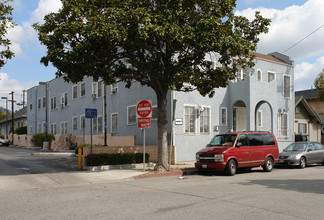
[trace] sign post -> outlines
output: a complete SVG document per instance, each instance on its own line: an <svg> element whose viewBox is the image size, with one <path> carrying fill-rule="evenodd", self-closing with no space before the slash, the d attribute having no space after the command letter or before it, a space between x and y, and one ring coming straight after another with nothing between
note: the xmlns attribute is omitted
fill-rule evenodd
<svg viewBox="0 0 324 220"><path fill-rule="evenodd" d="M90 118L90 137L91 151L91 155L92 153L92 122L93 118L97 118L97 109L87 109L89 108L85 109L85 118Z"/></svg>
<svg viewBox="0 0 324 220"><path fill-rule="evenodd" d="M142 128L143 130L143 171L145 171L145 128L150 128L150 118L152 114L152 107L151 100L141 100L143 101L138 101L136 110L137 114L138 122L138 128Z"/></svg>

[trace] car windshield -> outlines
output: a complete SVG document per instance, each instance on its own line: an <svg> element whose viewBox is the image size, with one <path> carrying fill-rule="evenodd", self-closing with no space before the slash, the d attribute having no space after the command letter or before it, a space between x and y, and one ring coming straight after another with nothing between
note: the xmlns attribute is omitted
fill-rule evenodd
<svg viewBox="0 0 324 220"><path fill-rule="evenodd" d="M212 146L233 146L234 143L236 139L237 135L238 134L230 134L228 135L218 135L214 137L211 141L209 145Z"/></svg>
<svg viewBox="0 0 324 220"><path fill-rule="evenodd" d="M304 151L306 150L307 144L305 143L294 143L289 145L282 151L286 152L297 151Z"/></svg>

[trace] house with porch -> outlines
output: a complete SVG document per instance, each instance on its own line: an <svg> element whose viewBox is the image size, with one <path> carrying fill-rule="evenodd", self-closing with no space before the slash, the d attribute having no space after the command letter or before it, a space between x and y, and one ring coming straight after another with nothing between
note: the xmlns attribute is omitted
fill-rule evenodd
<svg viewBox="0 0 324 220"><path fill-rule="evenodd" d="M294 111L295 107L294 88L294 66L289 57L279 53L263 54L255 53L255 66L251 69L241 69L237 74L237 78L229 83L226 88L216 88L214 98L203 97L196 91L188 93L173 91L169 91L167 96L168 102L167 112L168 126L168 145L173 146L175 159L178 162L195 160L195 153L209 142L214 135L231 131L254 130L273 132L277 138L281 150L294 140ZM57 78L27 90L27 103L28 107L27 114L28 135L47 131L54 134L70 134L74 136L90 135L91 131L96 135L103 135L105 131L111 136L115 137L134 136L136 146L144 145L143 131L137 127L136 106L138 100L152 100L153 109L150 128L146 129L145 145L157 146L157 101L153 90L134 81L130 89L125 88L125 83L106 85L101 81L96 82L90 77L86 77L83 81L75 84L65 82L62 78ZM90 120L85 118L85 108L96 108L98 117L92 121L92 127L90 127ZM210 62L217 66L217 58L209 55Z"/></svg>
<svg viewBox="0 0 324 220"><path fill-rule="evenodd" d="M310 141L315 141L319 142L323 144L324 142L324 102L321 102L318 98L316 89L312 89L308 90L295 91L295 134L297 139L302 136L306 137Z"/></svg>

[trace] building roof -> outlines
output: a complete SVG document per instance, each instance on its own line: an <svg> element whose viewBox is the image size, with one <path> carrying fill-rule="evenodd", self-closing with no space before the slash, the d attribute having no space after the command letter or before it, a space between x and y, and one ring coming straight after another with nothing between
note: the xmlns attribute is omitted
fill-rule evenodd
<svg viewBox="0 0 324 220"><path fill-rule="evenodd" d="M257 58L258 58L270 61L288 65L292 65L292 61L289 58L289 57L279 53L272 53L267 55L254 52L252 52L253 55ZM279 57L282 57L282 59L277 58Z"/></svg>
<svg viewBox="0 0 324 220"><path fill-rule="evenodd" d="M296 106L301 103L301 105L302 103L310 115L317 119L317 121L321 124L323 124L324 122L324 118L317 113L309 104L306 99L302 96L295 96L295 106Z"/></svg>
<svg viewBox="0 0 324 220"><path fill-rule="evenodd" d="M23 107L23 108L15 112L14 113L14 119L28 118L27 117L27 107ZM6 122L11 120L12 118L11 114L10 116L9 116L6 118L0 121L0 124L6 123Z"/></svg>
<svg viewBox="0 0 324 220"><path fill-rule="evenodd" d="M309 99L316 99L318 97L317 94L317 90L315 89L310 89L306 90L296 91L295 94L296 98L298 95L299 97L303 96L306 100Z"/></svg>

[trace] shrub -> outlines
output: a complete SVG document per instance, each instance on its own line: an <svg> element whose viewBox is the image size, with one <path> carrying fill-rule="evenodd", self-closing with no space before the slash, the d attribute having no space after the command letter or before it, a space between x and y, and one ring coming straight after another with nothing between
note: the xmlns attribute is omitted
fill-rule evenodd
<svg viewBox="0 0 324 220"><path fill-rule="evenodd" d="M116 154L90 154L86 156L86 165L89 166L95 166L110 165L127 164L138 163L142 163L143 161L143 154L141 153L118 153ZM149 162L149 154L145 153L145 163Z"/></svg>
<svg viewBox="0 0 324 220"><path fill-rule="evenodd" d="M44 143L46 139L46 135L45 133L41 133L39 134L34 134L31 140L31 142L32 142L34 146L39 147L43 147L43 141ZM49 146L51 146L51 143L55 138L53 134L48 134L47 137L47 141L49 142Z"/></svg>
<svg viewBox="0 0 324 220"><path fill-rule="evenodd" d="M83 149L85 147L91 147L91 145L89 144L82 144L75 147L75 154L78 154L78 149L81 148ZM92 145L92 147L102 147L102 145Z"/></svg>
<svg viewBox="0 0 324 220"><path fill-rule="evenodd" d="M15 134L19 135L23 134L27 134L27 126L23 126L25 127L20 127L15 130Z"/></svg>

